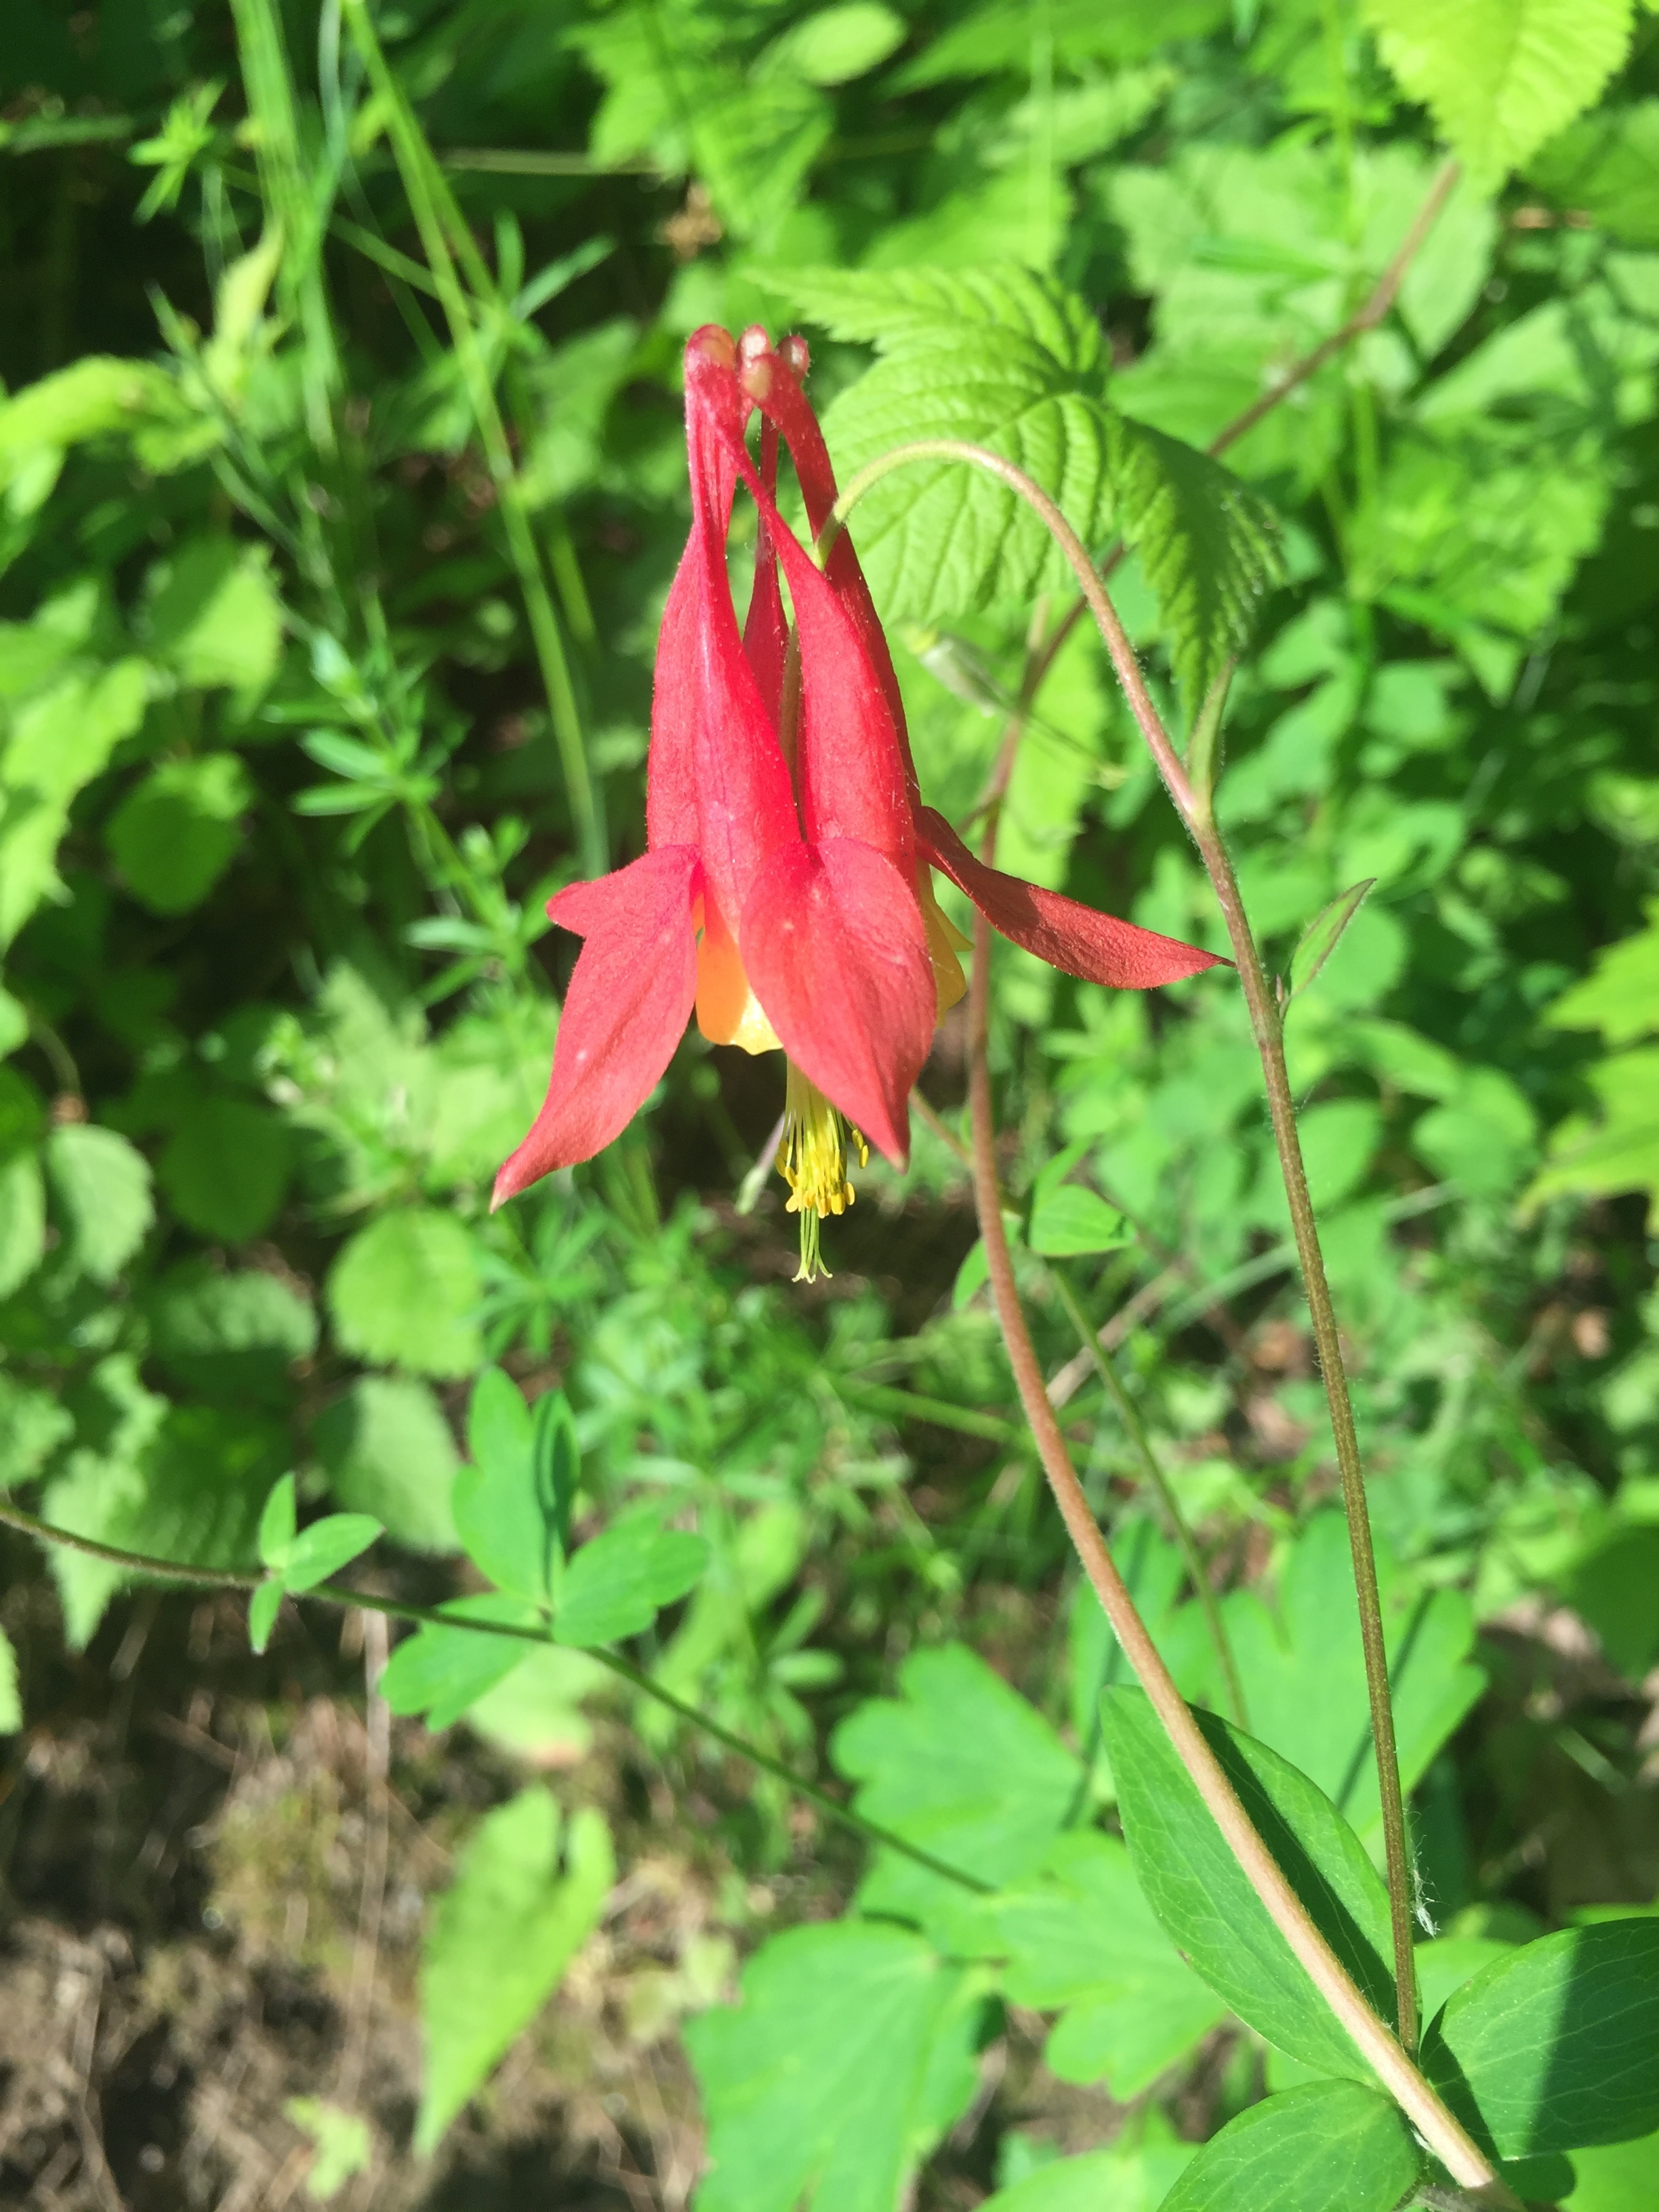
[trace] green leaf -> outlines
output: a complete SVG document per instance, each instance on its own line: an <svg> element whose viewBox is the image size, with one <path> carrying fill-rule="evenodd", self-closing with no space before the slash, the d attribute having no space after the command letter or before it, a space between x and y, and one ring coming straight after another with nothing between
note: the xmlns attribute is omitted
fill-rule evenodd
<svg viewBox="0 0 1659 2212"><path fill-rule="evenodd" d="M1646 2212L1659 2197L1659 2133L1613 2146L1588 2148L1575 2152L1572 2160L1577 2186L1562 2200L1563 2212Z"/></svg>
<svg viewBox="0 0 1659 2212"><path fill-rule="evenodd" d="M1140 2094L1226 2016L1226 2008L1181 1958L1150 1910L1121 1842L1091 1830L1060 1836L1039 1874L963 1912L951 1926L955 1941L997 1952L1006 1960L1003 1992L1012 2002L1047 2011L1065 2008L1044 2048L1044 2063L1061 2080L1085 2083L1103 2079L1114 2100L1126 2101Z"/></svg>
<svg viewBox="0 0 1659 2212"><path fill-rule="evenodd" d="M1549 143L1528 166L1528 178L1559 206L1587 212L1597 224L1631 246L1659 246L1659 194L1654 182L1659 173L1659 99L1648 99L1621 108L1602 110L1583 118Z"/></svg>
<svg viewBox="0 0 1659 2212"><path fill-rule="evenodd" d="M739 2005L708 2011L688 2024L684 2037L702 2085L708 2122L708 2170L698 2193L699 2212L793 2212L805 2201L842 2212L894 2212L920 2160L967 2106L975 2088L975 2011L964 1977L913 1933L889 1924L846 1920L793 1929L765 1943L744 1970Z"/></svg>
<svg viewBox="0 0 1659 2212"><path fill-rule="evenodd" d="M269 1229L281 1207L291 1170L293 1151L290 1132L271 1109L245 1099L208 1094L187 1100L157 1161L157 1179L179 1220L204 1236L234 1243L243 1243Z"/></svg>
<svg viewBox="0 0 1659 2212"><path fill-rule="evenodd" d="M431 1389L410 1377L362 1376L319 1414L312 1432L313 1442L337 1502L347 1508L374 1516L395 1542L414 1551L449 1554L459 1547L450 1499L459 1462L447 1420Z"/></svg>
<svg viewBox="0 0 1659 2212"><path fill-rule="evenodd" d="M15 1651L9 1638L0 1629L0 1735L15 1734L22 1729L23 1717Z"/></svg>
<svg viewBox="0 0 1659 2212"><path fill-rule="evenodd" d="M306 2179L307 2193L315 2201L329 2202L353 2178L369 2170L373 2158L373 2142L368 2121L313 2097L293 2097L283 2104L284 2115L312 2140L314 2148Z"/></svg>
<svg viewBox="0 0 1659 2212"><path fill-rule="evenodd" d="M1508 2160L1641 2136L1659 2124L1659 1919L1618 1919L1545 1936L1495 1961L1453 1994L1424 2036L1422 2069L1462 2119Z"/></svg>
<svg viewBox="0 0 1659 2212"><path fill-rule="evenodd" d="M902 444L932 436L981 443L1013 460L1054 498L1085 540L1097 539L1108 526L1112 503L1099 325L1085 302L1049 279L1012 265L961 270L768 271L766 281L836 337L874 342L881 358L828 409L824 428L843 485L866 463ZM873 590L889 619L943 622L1000 599L1024 600L1063 574L1045 529L1020 500L980 469L957 462L911 464L896 471L859 502L851 527Z"/></svg>
<svg viewBox="0 0 1659 2212"><path fill-rule="evenodd" d="M559 1552L559 1502L554 1489L552 1461L538 1457L536 1421L516 1385L500 1368L487 1368L474 1384L469 1407L468 1437L472 1462L458 1470L452 1504L459 1540L472 1561L497 1588L544 1606L550 1601Z"/></svg>
<svg viewBox="0 0 1659 2212"><path fill-rule="evenodd" d="M1166 2198L1160 2212L1393 2212L1419 2178L1419 2159L1412 2133L1399 2109L1387 2097L1352 2081L1328 2081L1299 2087L1270 2097L1237 2116L1197 2154Z"/></svg>
<svg viewBox="0 0 1659 2212"><path fill-rule="evenodd" d="M596 1536L573 1556L563 1576L555 1614L554 1632L561 1644L589 1648L622 1640L648 1629L660 1607L684 1595L701 1578L709 1558L708 1544L699 1536L660 1528L649 1520L634 1521Z"/></svg>
<svg viewBox="0 0 1659 2212"><path fill-rule="evenodd" d="M294 1475L286 1473L273 1487L262 1511L258 1533L258 1556L263 1565L279 1573L289 1556L297 1532L296 1492Z"/></svg>
<svg viewBox="0 0 1659 2212"><path fill-rule="evenodd" d="M1042 1716L965 1645L949 1645L913 1653L898 1669L899 1698L867 1701L839 1726L832 1741L832 1756L840 1771L860 1785L854 1800L858 1811L960 1870L1000 1886L1035 1872L1065 1821L1079 1790L1079 1768ZM866 1910L908 1912L937 1893L942 1881L890 1853L879 1854L860 1894Z"/></svg>
<svg viewBox="0 0 1659 2212"><path fill-rule="evenodd" d="M75 1418L55 1393L22 1384L0 1372L0 1491L21 1485L36 1476L58 1445L75 1432Z"/></svg>
<svg viewBox="0 0 1659 2212"><path fill-rule="evenodd" d="M1224 1603L1224 1619L1243 1680L1251 1729L1319 1786L1362 1834L1380 1820L1361 1641L1346 1520L1338 1510L1326 1510L1310 1519L1279 1570L1276 1619L1256 1591L1235 1592ZM1486 1675L1474 1659L1475 1623L1468 1600L1457 1589L1425 1590L1407 1603L1393 1589L1392 1563L1384 1550L1379 1564L1384 1580L1384 1611L1402 1785L1409 1792L1484 1690Z"/></svg>
<svg viewBox="0 0 1659 2212"><path fill-rule="evenodd" d="M561 1872L561 1814L553 1797L532 1788L486 1817L462 1853L456 1881L437 1903L424 1948L420 2002L427 2052L426 2073L413 2142L417 2155L430 2154L450 2124L553 1992L573 1956L592 1931L615 1877L610 1835L599 1813L583 1808L568 1821Z"/></svg>
<svg viewBox="0 0 1659 2212"><path fill-rule="evenodd" d="M210 535L194 538L156 573L149 614L150 639L157 654L186 684L201 688L230 686L249 701L258 697L275 673L281 656L283 615L269 574L270 551L264 545L247 545L222 536Z"/></svg>
<svg viewBox="0 0 1659 2212"><path fill-rule="evenodd" d="M1373 878L1362 880L1334 899L1307 925L1292 954L1289 971L1289 997L1292 999L1309 988L1316 979L1376 880Z"/></svg>
<svg viewBox="0 0 1659 2212"><path fill-rule="evenodd" d="M189 912L203 902L228 867L240 843L240 817L252 801L252 786L235 755L221 752L197 759L162 762L129 794L106 825L106 839L112 858L136 897L154 913L168 915Z"/></svg>
<svg viewBox="0 0 1659 2212"><path fill-rule="evenodd" d="M46 1188L38 1154L23 1151L0 1164L0 1297L8 1297L33 1273L46 1253Z"/></svg>
<svg viewBox="0 0 1659 2212"><path fill-rule="evenodd" d="M132 436L154 425L171 426L192 417L172 378L161 368L143 361L90 354L0 402L0 483L9 482L21 464L40 447L64 447L88 441Z"/></svg>
<svg viewBox="0 0 1659 2212"><path fill-rule="evenodd" d="M103 771L115 746L140 726L149 696L152 673L142 660L126 658L96 675L71 673L14 710L8 739L0 755L0 949L8 945L42 900L59 888L55 857L76 796ZM0 447L3 444L5 407L0 406Z"/></svg>
<svg viewBox="0 0 1659 2212"><path fill-rule="evenodd" d="M1194 2154L1196 2147L1176 2137L1156 2105L1143 2112L1138 2126L1133 2119L1109 2148L1074 2157L1053 2157L985 2200L980 2212L1158 2212L1176 2180ZM1004 2135L1001 2159L1006 2170L1011 2144L1028 2139ZM1048 2149L1039 2137L1032 2148Z"/></svg>
<svg viewBox="0 0 1659 2212"><path fill-rule="evenodd" d="M1659 1590L1659 1527L1645 1525L1622 1529L1590 1552L1575 1565L1565 1593L1574 1609L1596 1633L1607 1660L1629 1682L1641 1682L1659 1657L1659 1607L1655 1605L1655 1593Z"/></svg>
<svg viewBox="0 0 1659 2212"><path fill-rule="evenodd" d="M1208 455L1143 423L1116 416L1110 425L1110 467L1116 502L1116 524L1125 544L1137 555L1158 602L1160 626L1189 711L1194 713L1224 663L1247 644L1260 599L1283 575L1275 520L1267 502Z"/></svg>
<svg viewBox="0 0 1659 2212"><path fill-rule="evenodd" d="M1651 1032L1659 1032L1659 899L1648 902L1649 926L1643 931L1596 953L1590 975L1552 1002L1544 1018L1553 1027L1598 1031L1609 1046L1626 1045Z"/></svg>
<svg viewBox="0 0 1659 2212"><path fill-rule="evenodd" d="M380 1689L392 1711L407 1715L425 1714L428 1727L437 1731L451 1726L479 1698L505 1678L536 1647L526 1638L489 1635L476 1629L425 1624L395 1649L381 1678ZM449 1601L441 1610L457 1620L497 1622L532 1628L540 1625L539 1609L524 1601L493 1592Z"/></svg>
<svg viewBox="0 0 1659 2212"><path fill-rule="evenodd" d="M292 1398L291 1367L315 1352L319 1331L314 1310L288 1280L257 1269L223 1273L201 1261L170 1270L143 1302L154 1357L168 1375L195 1394L227 1403L251 1400L263 1406L283 1408Z"/></svg>
<svg viewBox="0 0 1659 2212"><path fill-rule="evenodd" d="M69 1252L77 1269L98 1283L110 1284L142 1242L154 1218L150 1167L127 1139L111 1130L91 1125L70 1123L52 1129L46 1142L46 1160L53 1193L67 1219Z"/></svg>
<svg viewBox="0 0 1659 2212"><path fill-rule="evenodd" d="M1440 132L1479 186L1490 189L1591 104L1624 58L1631 34L1632 0L1462 0L1449 7L1436 0L1364 0L1364 12L1385 61L1408 96L1430 106Z"/></svg>
<svg viewBox="0 0 1659 2212"><path fill-rule="evenodd" d="M466 1375L478 1365L483 1350L476 1316L482 1289L473 1243L461 1223L450 1214L420 1206L387 1213L354 1237L336 1261L328 1280L326 1296L342 1348L364 1359L441 1378Z"/></svg>
<svg viewBox="0 0 1659 2212"><path fill-rule="evenodd" d="M1099 1253L1121 1248L1133 1241L1133 1234L1119 1212L1085 1185L1065 1182L1037 1193L1034 1200L1027 1240L1031 1250L1045 1256L1060 1257Z"/></svg>
<svg viewBox="0 0 1659 2212"><path fill-rule="evenodd" d="M130 1446L103 1455L84 1449L76 1451L45 1492L43 1517L77 1534L169 1560L245 1570L257 1559L256 1535L260 1511L290 1454L286 1431L272 1424L214 1407L173 1407L143 1394ZM67 1635L74 1649L84 1648L112 1593L130 1579L118 1566L56 1548L52 1553L52 1569L64 1600Z"/></svg>
<svg viewBox="0 0 1659 2212"><path fill-rule="evenodd" d="M1367 2078L1363 2063L1255 1894L1140 1691L1115 1687L1102 1696L1102 1726L1115 1777L1126 1840L1148 1900L1170 1936L1197 1971L1247 2023L1282 2050L1319 2071ZM1211 1715L1198 1713L1199 1723L1266 1843L1311 1916L1376 2010L1385 2019L1392 2013L1391 1940L1386 1893L1364 1848L1323 1793L1279 1755Z"/></svg>
<svg viewBox="0 0 1659 2212"><path fill-rule="evenodd" d="M279 1577L273 1577L260 1583L252 1595L248 1606L247 1629L250 1648L257 1655L263 1655L268 1648L286 1591L285 1585Z"/></svg>
<svg viewBox="0 0 1659 2212"><path fill-rule="evenodd" d="M303 1592L323 1583L375 1542L384 1532L380 1522L365 1514L346 1513L325 1516L308 1525L295 1540L281 1570L284 1584L290 1591Z"/></svg>
<svg viewBox="0 0 1659 2212"><path fill-rule="evenodd" d="M761 67L785 69L819 87L833 87L854 81L884 62L903 41L907 29L902 19L877 0L844 0L844 3L821 9L790 27L767 51Z"/></svg>

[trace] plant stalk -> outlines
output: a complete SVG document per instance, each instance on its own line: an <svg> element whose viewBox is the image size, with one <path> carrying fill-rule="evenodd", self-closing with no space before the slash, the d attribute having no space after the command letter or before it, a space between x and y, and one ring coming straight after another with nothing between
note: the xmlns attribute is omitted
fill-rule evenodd
<svg viewBox="0 0 1659 2212"><path fill-rule="evenodd" d="M1113 603L1083 544L1055 502L1031 478L1000 455L964 441L939 439L915 441L876 459L854 477L838 499L820 543L839 530L862 494L894 468L923 459L957 459L983 469L1023 498L1044 523L1076 576L1146 745L1211 877L1232 945L1258 1048L1329 1408L1352 1553L1382 1820L1401 2048L1415 2051L1418 2016L1410 1869L1385 1647L1367 1500L1340 1340L1299 1145L1278 1014L1240 899L1235 874L1205 790L1195 790L1158 712Z"/></svg>
<svg viewBox="0 0 1659 2212"><path fill-rule="evenodd" d="M1230 1717L1240 1729L1249 1725L1245 1699L1235 1656L1204 1560L1171 1481L1152 1446L1141 1416L1086 1314L1068 1276L1060 1266L1049 1263L1050 1279L1129 1436L1145 1474L1160 1503L1165 1522L1182 1555L1194 1595L1201 1609L1220 1670Z"/></svg>
<svg viewBox="0 0 1659 2212"><path fill-rule="evenodd" d="M589 1657L753 1766L769 1774L839 1825L975 1893L990 1893L993 1885L938 1858L881 1824L870 1820L758 1747L672 1692L616 1652L600 1647L584 1647ZM0 1522L40 1540L176 1586L252 1593L266 1577L254 1572L170 1560L109 1545L47 1522L0 1498ZM356 1608L410 1623L491 1635L543 1646L556 1641L545 1629L482 1621L331 1583L291 1595L344 1609Z"/></svg>
<svg viewBox="0 0 1659 2212"><path fill-rule="evenodd" d="M1067 1532L1115 1632L1175 1749L1247 1878L1293 1953L1359 2051L1421 2136L1460 2185L1485 2192L1489 2205L1520 2210L1489 2161L1368 2003L1312 1920L1260 1836L1167 1670L1118 1571L1089 1506L1051 1407L1018 1296L999 1200L988 1051L990 927L976 912L969 1001L969 1086L975 1196L993 1297L1020 1400Z"/></svg>

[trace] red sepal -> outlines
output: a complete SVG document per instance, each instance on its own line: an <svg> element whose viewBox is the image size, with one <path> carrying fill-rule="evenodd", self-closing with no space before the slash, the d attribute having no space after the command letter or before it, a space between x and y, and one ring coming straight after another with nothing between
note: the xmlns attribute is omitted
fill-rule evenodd
<svg viewBox="0 0 1659 2212"><path fill-rule="evenodd" d="M527 1136L499 1171L491 1200L493 1208L551 1171L591 1158L619 1134L660 1079L687 1025L696 992L696 942L692 913L702 872L695 848L677 845L659 849L598 880L574 884L549 902L550 916L585 940L564 1001L546 1098Z"/></svg>
<svg viewBox="0 0 1659 2212"><path fill-rule="evenodd" d="M741 939L750 981L788 1056L866 1137L899 1166L908 1160L908 1097L931 1044L937 996L921 912L912 887L885 855L859 842L836 838L817 846L782 848L759 871L742 921Z"/></svg>
<svg viewBox="0 0 1659 2212"><path fill-rule="evenodd" d="M1055 968L1084 979L1115 988L1142 989L1180 980L1226 962L1219 957L1107 915L1066 896L1036 886L988 866L975 857L942 816L926 805L916 811L917 840L921 856L958 886L1000 933Z"/></svg>

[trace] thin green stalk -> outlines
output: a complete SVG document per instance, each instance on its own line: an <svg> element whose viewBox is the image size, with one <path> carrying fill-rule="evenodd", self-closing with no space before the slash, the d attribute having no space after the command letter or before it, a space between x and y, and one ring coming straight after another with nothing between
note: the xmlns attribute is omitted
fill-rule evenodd
<svg viewBox="0 0 1659 2212"><path fill-rule="evenodd" d="M629 1685L757 1768L772 1776L834 1821L941 1877L977 1893L990 1893L992 1885L946 1863L886 1827L865 1817L696 1706L682 1699L615 1651L584 1646L587 1655ZM44 1541L176 1586L252 1593L265 1578L256 1573L173 1561L114 1547L47 1522L7 1500L0 1499L0 1522ZM501 1637L543 1646L556 1644L550 1630L477 1620L329 1582L294 1595L337 1607L368 1610L407 1623Z"/></svg>
<svg viewBox="0 0 1659 2212"><path fill-rule="evenodd" d="M1244 1694L1235 1657L1203 1559L1170 1480L1153 1449L1140 1414L1087 1316L1065 1270L1050 1261L1049 1273L1060 1298L1126 1427L1145 1473L1160 1502L1167 1525L1182 1554L1194 1595L1200 1607L1220 1669L1231 1718L1241 1729L1249 1725Z"/></svg>
<svg viewBox="0 0 1659 2212"><path fill-rule="evenodd" d="M1157 710L1115 607L1086 549L1055 502L1030 477L1000 455L964 441L929 438L899 447L867 465L844 489L820 538L820 547L832 541L860 496L892 470L915 461L953 459L981 468L1013 491L1037 514L1073 571L1114 665L1120 684L1172 799L1200 851L1227 927L1256 1043L1324 1382L1350 1536L1383 1825L1401 2045L1408 2056L1416 2047L1418 2018L1412 1878L1369 1508L1340 1340L1301 1152L1276 1000L1267 984L1224 840L1215 823L1207 790L1195 790Z"/></svg>
<svg viewBox="0 0 1659 2212"><path fill-rule="evenodd" d="M423 133L380 45L364 0L344 0L350 28L375 92L384 103L394 155L451 334L501 512L508 549L523 595L561 760L581 866L591 877L604 873L607 856L598 792L590 773L569 662L473 315L459 280L439 196L447 192ZM464 261L477 258L470 240L460 249Z"/></svg>

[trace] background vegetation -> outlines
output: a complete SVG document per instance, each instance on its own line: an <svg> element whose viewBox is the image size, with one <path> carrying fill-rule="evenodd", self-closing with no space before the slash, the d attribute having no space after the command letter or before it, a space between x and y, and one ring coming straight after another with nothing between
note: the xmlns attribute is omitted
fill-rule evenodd
<svg viewBox="0 0 1659 2212"><path fill-rule="evenodd" d="M641 846L652 653L687 523L678 375L684 338L702 322L801 328L842 471L884 447L942 428L1000 447L1052 487L1102 551L1123 522L1103 422L1141 423L1201 447L1347 325L1409 236L1451 143L1464 169L1376 325L1330 349L1229 450L1278 550L1203 542L1173 586L1157 542L1113 588L1161 700L1246 620L1219 809L1270 958L1333 901L1375 882L1288 1016L1395 1633L1431 2008L1501 1946L1648 1906L1659 1891L1659 21L1617 0L1465 9L1449 58L1407 0L12 0L0 64L0 1485L47 1521L118 1547L276 1578L256 1656L234 1592L178 1594L6 1535L0 2192L49 2206L1158 2204L1196 2144L1270 2088L1312 2077L1236 2021L1160 1936L1115 1838L1115 1785L1093 1717L1119 1662L1047 1503L984 1293L962 1153L963 1032L942 1029L908 1178L875 1166L825 1241L833 1279L795 1287L793 1228L766 1154L779 1070L689 1039L641 1121L592 1164L494 1215L489 1188L539 1100L573 940L549 930L550 891ZM1376 1800L1329 1438L1248 1027L1224 970L1151 999L1075 985L1004 949L992 1042L1024 1279L1053 1392L1114 1540L1185 1688L1222 1695L1200 1612L1146 1482L1146 1449L1166 1468L1200 1538L1256 1732L1316 1779L1373 1844ZM927 795L960 823L975 806L1018 690L1029 641L1069 607L1060 572L960 477L896 479L854 530L889 622ZM1003 865L1176 935L1224 942L1188 848L1085 624L1038 694L1002 817ZM503 1625L558 1587L592 1601L565 1644L527 1647L284 1603L360 1549L363 1528L317 1540L266 1502L291 1471L305 1519L367 1515L386 1532L350 1571L362 1589L437 1605L488 1581ZM1659 2197L1659 2136L1539 2166L1528 2185L1578 2212L1630 2212ZM531 1479L563 1532L536 1560L501 1515ZM836 1820L837 1804L967 1875L968 1893ZM1106 1339L1132 1409L1126 1419L1079 1339L1067 1297ZM816 1799L742 1757L663 1694L821 1786Z"/></svg>

